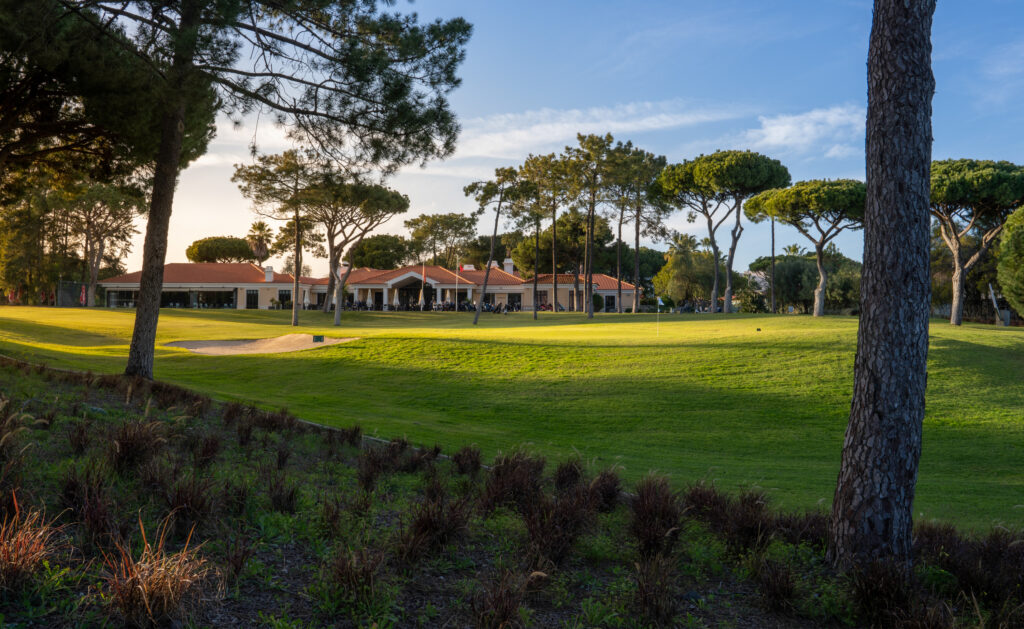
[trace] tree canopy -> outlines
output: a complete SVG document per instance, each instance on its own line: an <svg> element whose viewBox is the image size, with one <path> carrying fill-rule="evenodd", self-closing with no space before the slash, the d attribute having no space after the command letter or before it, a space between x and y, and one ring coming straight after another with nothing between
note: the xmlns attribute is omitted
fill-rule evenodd
<svg viewBox="0 0 1024 629"><path fill-rule="evenodd" d="M747 200L744 211L752 221L758 222L770 217L792 226L814 243L819 277L819 283L814 292L814 316L823 316L825 307L827 280L827 271L824 262L824 250L831 240L846 229L858 229L863 218L865 199L865 187L863 182L844 179L840 180L816 180L799 182L790 187L767 190Z"/></svg>
<svg viewBox="0 0 1024 629"><path fill-rule="evenodd" d="M1024 207L1015 211L1006 221L1000 247L998 267L998 279L1003 295L1020 316L1024 316Z"/></svg>
<svg viewBox="0 0 1024 629"><path fill-rule="evenodd" d="M360 242L352 247L343 258L354 268L366 267L380 269L392 269L397 268L412 258L411 244L405 237L389 234L379 234L366 237Z"/></svg>
<svg viewBox="0 0 1024 629"><path fill-rule="evenodd" d="M219 262L256 262L256 257L248 241L241 238L230 236L217 236L196 240L187 247L186 256L189 261L195 263L206 262L210 263Z"/></svg>
<svg viewBox="0 0 1024 629"><path fill-rule="evenodd" d="M966 277L983 258L994 244L1010 214L1024 201L1024 168L1006 161L982 161L970 159L932 161L931 172L930 212L938 224L940 235L952 254L952 295L951 324L958 325L962 322ZM964 250L965 242L973 237L979 242L969 257Z"/></svg>

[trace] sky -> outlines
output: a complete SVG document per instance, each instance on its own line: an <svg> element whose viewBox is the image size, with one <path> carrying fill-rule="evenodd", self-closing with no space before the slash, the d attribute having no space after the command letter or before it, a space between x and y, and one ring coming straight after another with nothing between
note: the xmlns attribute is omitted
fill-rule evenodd
<svg viewBox="0 0 1024 629"><path fill-rule="evenodd" d="M406 167L386 183L410 197L410 212L377 232L404 234L403 219L424 213L469 212L476 206L461 190L470 182L492 177L496 167L520 165L527 155L557 151L576 142L576 133L607 133L676 162L720 149L750 149L781 160L795 180L864 177L864 127L866 112L866 64L872 4L869 0L540 1L420 0L411 5L400 0L393 10L417 12L422 20L465 17L474 27L459 74L463 83L449 97L462 127L455 154L446 160ZM933 102L933 159L969 157L1024 162L1024 4L1018 0L939 1L933 27L933 70L938 84ZM181 174L172 214L167 262L185 262L185 248L195 239L219 235L244 236L256 216L231 179L233 164L251 162L248 146L254 137L261 152L278 152L289 147L282 130L249 118L238 130L224 118L207 153ZM770 251L768 226L745 224L734 267L739 270ZM863 240L857 232L841 234L835 242L845 255L860 260ZM706 227L676 212L668 226L704 238ZM811 243L792 228L777 227L777 249L794 242L809 248ZM127 264L129 270L141 269L142 222ZM316 275L327 275L326 261L306 258ZM493 218L483 218L479 232L487 232ZM724 226L719 232L720 242L729 240Z"/></svg>

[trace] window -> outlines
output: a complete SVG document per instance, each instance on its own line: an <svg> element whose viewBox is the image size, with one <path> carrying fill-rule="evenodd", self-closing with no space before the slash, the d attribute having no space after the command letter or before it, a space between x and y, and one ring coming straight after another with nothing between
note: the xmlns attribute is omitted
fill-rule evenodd
<svg viewBox="0 0 1024 629"><path fill-rule="evenodd" d="M259 289L246 289L246 309L258 309L259 305Z"/></svg>
<svg viewBox="0 0 1024 629"><path fill-rule="evenodd" d="M548 304L548 290L539 290L537 294L538 294L538 305L544 305Z"/></svg>
<svg viewBox="0 0 1024 629"><path fill-rule="evenodd" d="M290 288L285 290L278 290L278 301L281 303L286 303L291 302L291 292Z"/></svg>

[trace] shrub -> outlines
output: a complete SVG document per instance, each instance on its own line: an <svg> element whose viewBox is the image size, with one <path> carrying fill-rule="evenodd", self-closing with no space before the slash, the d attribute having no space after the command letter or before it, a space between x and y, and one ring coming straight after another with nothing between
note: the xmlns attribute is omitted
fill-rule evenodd
<svg viewBox="0 0 1024 629"><path fill-rule="evenodd" d="M603 296L597 293L592 293L593 310L596 312L603 311L605 303Z"/></svg>
<svg viewBox="0 0 1024 629"><path fill-rule="evenodd" d="M554 476L554 486L557 491L564 491L575 488L583 481L584 475L584 471L581 462L576 457L563 462L557 466Z"/></svg>
<svg viewBox="0 0 1024 629"><path fill-rule="evenodd" d="M613 468L609 468L600 472L590 484L591 501L595 508L598 512L607 513L613 511L619 500L621 484L617 471Z"/></svg>
<svg viewBox="0 0 1024 629"><path fill-rule="evenodd" d="M569 554L575 541L582 533L593 517L590 500L589 491L585 488L578 485L573 489L566 489L553 498L543 494L531 502L525 510L523 516L528 535L531 559L534 566L538 567L549 562L555 564L562 562Z"/></svg>
<svg viewBox="0 0 1024 629"><path fill-rule="evenodd" d="M251 443L254 426L254 424L250 416L245 416L238 420L236 431L239 445L245 447Z"/></svg>
<svg viewBox="0 0 1024 629"><path fill-rule="evenodd" d="M455 501L449 499L443 493L419 502L414 509L410 520L399 538L399 555L405 560L410 562L459 538L466 532L471 511L469 507L468 498Z"/></svg>
<svg viewBox="0 0 1024 629"><path fill-rule="evenodd" d="M140 518L139 524L143 546L137 558L127 545L119 543L111 554L104 556L105 601L111 612L127 625L142 627L165 624L186 619L203 604L219 597L220 593L218 574L198 552L198 548L190 546L191 536L187 539L183 548L175 553L168 552L165 547L168 521L161 526L154 544L149 543Z"/></svg>
<svg viewBox="0 0 1024 629"><path fill-rule="evenodd" d="M18 505L16 497L12 496L14 511L0 520L0 591L16 591L25 587L43 567L48 558L55 552L59 529L46 522L41 512L36 510L29 510L23 513Z"/></svg>
<svg viewBox="0 0 1024 629"><path fill-rule="evenodd" d="M97 460L91 460L81 467L71 467L65 475L61 493L61 505L72 512L75 518L82 526L86 541L93 545L114 539L118 536L110 490L110 484L107 470Z"/></svg>
<svg viewBox="0 0 1024 629"><path fill-rule="evenodd" d="M112 465L117 469L122 471L148 461L162 446L166 441L163 435L163 427L156 421L133 420L122 423L113 433L108 451L108 457Z"/></svg>
<svg viewBox="0 0 1024 629"><path fill-rule="evenodd" d="M745 491L734 501L729 501L728 515L723 527L727 542L735 551L740 551L763 548L770 541L773 519L767 508L767 499L763 493L756 491Z"/></svg>
<svg viewBox="0 0 1024 629"><path fill-rule="evenodd" d="M239 530L230 536L226 541L224 557L226 565L228 569L228 576L232 581L236 581L240 578L246 564L255 552L255 548L250 537L243 531Z"/></svg>
<svg viewBox="0 0 1024 629"><path fill-rule="evenodd" d="M636 588L633 599L633 603L638 616L645 622L645 626L671 626L676 613L677 607L671 560L663 555L656 554L643 558L636 564L634 576Z"/></svg>
<svg viewBox="0 0 1024 629"><path fill-rule="evenodd" d="M474 477L478 474L482 466L482 455L480 449L474 446L464 446L455 453L452 457L452 461L456 468L457 473Z"/></svg>
<svg viewBox="0 0 1024 629"><path fill-rule="evenodd" d="M204 468L210 465L216 458L222 447L222 442L220 436L214 432L209 432L202 437L195 446L193 450L193 459L195 467L200 468Z"/></svg>
<svg viewBox="0 0 1024 629"><path fill-rule="evenodd" d="M378 478L390 469L387 461L388 455L382 447L378 446L372 446L363 450L357 460L357 481L359 485L364 491L369 492L375 488Z"/></svg>
<svg viewBox="0 0 1024 629"><path fill-rule="evenodd" d="M168 515L169 521L173 524L172 529L177 535L190 531L212 512L214 503L213 483L211 479L198 477L194 473L188 477L177 480L165 494L165 502L170 511Z"/></svg>
<svg viewBox="0 0 1024 629"><path fill-rule="evenodd" d="M355 425L346 429L341 429L337 431L341 438L342 442L352 447L359 448L362 442L362 429L360 425Z"/></svg>
<svg viewBox="0 0 1024 629"><path fill-rule="evenodd" d="M545 463L545 458L531 456L521 452L515 452L509 455L499 455L495 460L481 497L481 507L487 512L499 506L512 506L523 512L540 495Z"/></svg>
<svg viewBox="0 0 1024 629"><path fill-rule="evenodd" d="M893 561L875 560L856 567L849 575L849 588L851 601L858 619L872 626L889 626L896 625L902 611L910 609L915 597L904 567Z"/></svg>
<svg viewBox="0 0 1024 629"><path fill-rule="evenodd" d="M671 490L667 477L648 475L636 485L636 495L631 505L632 517L629 529L637 539L640 556L645 558L660 554L668 555L678 539L683 511L676 494Z"/></svg>
<svg viewBox="0 0 1024 629"><path fill-rule="evenodd" d="M283 470L286 466L288 460L292 453L292 449L288 443L284 441L281 441L276 448L276 465L278 470Z"/></svg>
<svg viewBox="0 0 1024 629"><path fill-rule="evenodd" d="M530 584L537 580L546 578L546 573L534 572L528 575L520 575L506 570L500 578L488 581L474 598L472 604L475 626L480 629L511 629L525 626L520 616L520 607Z"/></svg>
<svg viewBox="0 0 1024 629"><path fill-rule="evenodd" d="M378 596L380 584L379 578L384 558L381 553L365 548L354 551L343 549L336 553L323 567L323 578L328 585L343 598L348 601L368 604Z"/></svg>
<svg viewBox="0 0 1024 629"><path fill-rule="evenodd" d="M80 455L87 449L91 439L91 424L83 419L72 423L68 426L66 430L70 447L73 454Z"/></svg>
<svg viewBox="0 0 1024 629"><path fill-rule="evenodd" d="M271 506L274 511L285 513L295 513L297 507L299 490L297 485L288 481L284 474L277 474L270 478L267 491Z"/></svg>
<svg viewBox="0 0 1024 629"><path fill-rule="evenodd" d="M409 473L416 472L431 467L441 454L441 448L438 444L430 448L411 449L407 453L398 463L397 469L402 472Z"/></svg>
<svg viewBox="0 0 1024 629"><path fill-rule="evenodd" d="M239 402L231 402L224 405L222 413L222 419L225 426L230 427L234 425L241 418L249 414L246 406Z"/></svg>
<svg viewBox="0 0 1024 629"><path fill-rule="evenodd" d="M796 598L796 582L791 568L787 565L773 559L763 557L755 561L754 576L764 605L770 610L782 612L791 611L794 607L794 602Z"/></svg>

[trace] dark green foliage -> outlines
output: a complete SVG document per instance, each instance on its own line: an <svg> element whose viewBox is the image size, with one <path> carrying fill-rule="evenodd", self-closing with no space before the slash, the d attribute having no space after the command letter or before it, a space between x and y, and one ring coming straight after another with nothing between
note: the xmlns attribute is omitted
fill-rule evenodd
<svg viewBox="0 0 1024 629"><path fill-rule="evenodd" d="M276 448L276 466L278 470L283 470L287 464L288 460L292 453L292 449L286 441L281 441Z"/></svg>
<svg viewBox="0 0 1024 629"><path fill-rule="evenodd" d="M411 260L412 256L412 243L401 236L386 234L378 234L365 238L351 248L344 258L353 268L368 267L378 269L394 269Z"/></svg>
<svg viewBox="0 0 1024 629"><path fill-rule="evenodd" d="M998 281L1003 295L1020 316L1024 318L1024 207L1017 210L1007 219L1001 239L998 267Z"/></svg>
<svg viewBox="0 0 1024 629"><path fill-rule="evenodd" d="M604 298L601 294L594 293L592 296L594 311L602 311L604 308Z"/></svg>
<svg viewBox="0 0 1024 629"><path fill-rule="evenodd" d="M678 497L669 486L668 479L662 476L647 475L637 484L635 497L631 504L632 518L630 524L630 530L637 540L640 556L646 558L656 555L669 555L677 541L679 536L683 511Z"/></svg>
<svg viewBox="0 0 1024 629"><path fill-rule="evenodd" d="M255 262L255 256L248 242L242 238L226 236L204 238L193 242L186 250L186 256L189 261L195 263L219 263L242 262Z"/></svg>
<svg viewBox="0 0 1024 629"><path fill-rule="evenodd" d="M253 541L244 531L238 530L231 534L225 542L224 562L228 569L225 576L232 582L238 582L246 565L255 552Z"/></svg>

